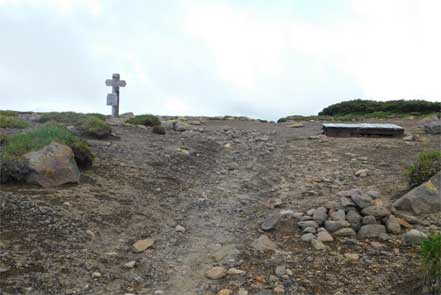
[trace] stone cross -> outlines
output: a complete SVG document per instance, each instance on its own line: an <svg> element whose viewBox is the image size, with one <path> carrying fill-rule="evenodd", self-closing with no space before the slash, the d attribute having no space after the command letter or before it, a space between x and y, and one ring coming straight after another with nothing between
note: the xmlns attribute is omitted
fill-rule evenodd
<svg viewBox="0 0 441 295"><path fill-rule="evenodd" d="M116 73L112 74L112 79L107 79L105 82L106 86L112 86L112 93L107 95L107 105L113 106L112 107L112 116L114 117L118 117L119 115L119 87L125 87L126 85L126 81L122 80L120 80L120 74Z"/></svg>

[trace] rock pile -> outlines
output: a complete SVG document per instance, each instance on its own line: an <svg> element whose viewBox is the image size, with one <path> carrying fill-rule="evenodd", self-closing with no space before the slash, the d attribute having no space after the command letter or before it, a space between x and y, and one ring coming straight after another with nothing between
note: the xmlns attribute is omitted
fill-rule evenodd
<svg viewBox="0 0 441 295"><path fill-rule="evenodd" d="M308 210L305 214L299 213L294 216L298 219L297 224L302 230L304 234L301 239L311 243L314 248L318 250L326 248L323 243L333 241L334 237L357 237L360 239L372 239L390 240L389 234L400 234L402 231L402 227L406 227L407 223L401 219L394 216L388 208L378 199L379 193L372 191L365 193L358 189L346 190L337 194L340 198L339 202L323 207Z"/></svg>

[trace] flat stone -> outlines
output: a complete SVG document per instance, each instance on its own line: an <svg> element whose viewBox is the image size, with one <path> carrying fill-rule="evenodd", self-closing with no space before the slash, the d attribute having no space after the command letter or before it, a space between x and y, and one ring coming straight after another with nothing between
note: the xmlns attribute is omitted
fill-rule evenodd
<svg viewBox="0 0 441 295"><path fill-rule="evenodd" d="M368 176L369 172L369 170L367 169L361 169L355 172L355 176L363 178Z"/></svg>
<svg viewBox="0 0 441 295"><path fill-rule="evenodd" d="M153 239L149 238L147 239L139 240L133 244L133 251L137 253L139 253L143 252L147 249L151 247L154 243L155 242Z"/></svg>
<svg viewBox="0 0 441 295"><path fill-rule="evenodd" d="M313 227L308 227L302 230L304 231L302 232L307 233L316 233L317 231L317 229Z"/></svg>
<svg viewBox="0 0 441 295"><path fill-rule="evenodd" d="M391 213L388 209L383 206L370 206L368 207L367 207L362 210L362 214L366 216L369 215L371 215L375 217L386 217L390 215Z"/></svg>
<svg viewBox="0 0 441 295"><path fill-rule="evenodd" d="M375 199L379 198L380 194L380 192L372 190L371 190L367 192L368 195L374 199Z"/></svg>
<svg viewBox="0 0 441 295"><path fill-rule="evenodd" d="M344 207L355 207L356 205L352 200L351 198L345 197L341 197L340 200L341 205Z"/></svg>
<svg viewBox="0 0 441 295"><path fill-rule="evenodd" d="M233 291L229 289L224 289L220 290L217 294L218 295L232 295L233 293Z"/></svg>
<svg viewBox="0 0 441 295"><path fill-rule="evenodd" d="M320 226L317 223L317 222L311 220L309 221L301 221L297 223L299 227L301 227L303 229L308 227L312 227L317 228Z"/></svg>
<svg viewBox="0 0 441 295"><path fill-rule="evenodd" d="M349 259L352 260L356 261L359 260L359 254L353 253L345 253L344 256Z"/></svg>
<svg viewBox="0 0 441 295"><path fill-rule="evenodd" d="M280 220L280 214L270 214L272 215L268 215L261 224L261 226L262 230L267 231L274 229Z"/></svg>
<svg viewBox="0 0 441 295"><path fill-rule="evenodd" d="M181 232L182 233L186 231L186 230L183 226L179 225L177 225L175 229L176 232Z"/></svg>
<svg viewBox="0 0 441 295"><path fill-rule="evenodd" d="M232 275L242 275L246 273L246 271L235 268L230 268L229 270L228 268L227 274Z"/></svg>
<svg viewBox="0 0 441 295"><path fill-rule="evenodd" d="M311 239L311 244L314 249L317 250L323 250L327 248L325 244L322 244L324 243L318 240L314 239L312 241Z"/></svg>
<svg viewBox="0 0 441 295"><path fill-rule="evenodd" d="M274 251L278 248L277 247L275 243L269 239L269 237L265 235L261 235L260 237L253 241L253 242L251 245L255 250L260 251L265 251L269 250Z"/></svg>
<svg viewBox="0 0 441 295"><path fill-rule="evenodd" d="M352 195L351 196L352 200L358 207L363 208L373 205L372 204L373 199L370 196L362 194L354 194Z"/></svg>
<svg viewBox="0 0 441 295"><path fill-rule="evenodd" d="M326 231L320 231L317 235L317 240L318 240L322 242L329 242L334 240L332 236L333 235L331 235Z"/></svg>
<svg viewBox="0 0 441 295"><path fill-rule="evenodd" d="M328 231L332 233L342 228L350 227L351 226L350 223L345 220L329 220L325 221L325 227Z"/></svg>
<svg viewBox="0 0 441 295"><path fill-rule="evenodd" d="M308 234L304 234L301 238L302 241L309 242L315 238L315 235L312 233L306 233Z"/></svg>
<svg viewBox="0 0 441 295"><path fill-rule="evenodd" d="M366 225L363 225L360 229L358 233L358 237L362 239L369 238L377 238L381 235L380 234L386 233L386 229L384 225L378 224L370 224Z"/></svg>
<svg viewBox="0 0 441 295"><path fill-rule="evenodd" d="M126 263L125 262L124 267L129 268L134 268L136 264L136 261L131 261Z"/></svg>
<svg viewBox="0 0 441 295"><path fill-rule="evenodd" d="M206 277L209 279L213 280L217 280L222 278L226 276L227 272L225 268L217 266L218 267L213 267L206 272Z"/></svg>
<svg viewBox="0 0 441 295"><path fill-rule="evenodd" d="M334 232L334 236L343 237L352 237L356 235L355 231L351 228L342 228Z"/></svg>
<svg viewBox="0 0 441 295"><path fill-rule="evenodd" d="M309 209L306 213L306 215L311 216L312 217L316 209Z"/></svg>

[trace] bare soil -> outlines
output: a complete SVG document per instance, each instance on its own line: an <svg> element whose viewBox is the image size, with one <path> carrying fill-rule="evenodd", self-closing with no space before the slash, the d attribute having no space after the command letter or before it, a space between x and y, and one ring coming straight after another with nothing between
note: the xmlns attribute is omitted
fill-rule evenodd
<svg viewBox="0 0 441 295"><path fill-rule="evenodd" d="M259 253L250 248L251 243L263 233L258 224L270 213L283 209L303 211L337 200L336 192L356 187L380 192L382 200L387 204L408 190L402 168L413 162L419 151L440 148L440 137L422 134L420 121L410 120L392 122L405 127L407 133L419 135L419 140L411 143L395 138L319 138L320 122L306 122L304 128L290 128L285 124L233 121L208 121L183 132L168 131L166 135L153 134L149 128L122 125L113 127L113 132L119 139L89 141L97 158L93 168L84 172L79 185L68 185L53 190L24 185L2 185L0 199L0 294L184 294L216 294L220 289L227 288L237 293L240 288L248 290L249 294L275 294L274 287L283 286L284 294L411 294L418 269L415 247L404 246L399 235L384 243L384 249L374 249L368 240L353 244L338 239L329 243L329 248L321 253L300 239L302 234L290 217L282 220L275 230L265 233L278 245L278 251ZM206 270L217 265L245 270L245 275L229 275L219 280L210 280L205 277ZM134 253L131 248L134 241L152 237L156 243L143 253ZM422 216L436 229L440 227L439 216ZM359 178L353 175L358 169L369 169L369 177ZM287 275L277 276L274 271L278 265L290 270ZM359 253L359 261L349 261L344 253ZM130 261L136 261L135 267L129 269L123 265ZM184 226L186 232L176 232L176 225Z"/></svg>

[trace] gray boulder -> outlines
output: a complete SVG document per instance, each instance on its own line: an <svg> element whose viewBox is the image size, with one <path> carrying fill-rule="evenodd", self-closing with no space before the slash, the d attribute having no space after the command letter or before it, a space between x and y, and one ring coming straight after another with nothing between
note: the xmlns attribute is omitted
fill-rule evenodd
<svg viewBox="0 0 441 295"><path fill-rule="evenodd" d="M399 221L400 220L393 215L390 215L386 222L386 228L389 233L396 234L400 234L401 232L401 227Z"/></svg>
<svg viewBox="0 0 441 295"><path fill-rule="evenodd" d="M359 225L360 227L362 217L361 216L356 210L349 210L346 215L346 217L347 221L351 224L352 228L357 229L358 231Z"/></svg>
<svg viewBox="0 0 441 295"><path fill-rule="evenodd" d="M364 216L362 220L362 224L364 225L369 224L376 224L377 222L375 217L370 215L366 216Z"/></svg>
<svg viewBox="0 0 441 295"><path fill-rule="evenodd" d="M26 179L27 182L39 185L46 188L51 187L56 187L68 183L78 183L80 178L80 172L74 159L74 155L70 147L65 145L53 142L51 144L38 151L31 152L24 155L24 157L28 162L30 172Z"/></svg>
<svg viewBox="0 0 441 295"><path fill-rule="evenodd" d="M330 219L333 220L345 220L346 216L346 214L344 210L338 210L334 212L331 212L330 215Z"/></svg>
<svg viewBox="0 0 441 295"><path fill-rule="evenodd" d="M420 244L423 240L427 238L427 235L415 229L412 229L405 234L403 238L405 243L405 244L409 245Z"/></svg>
<svg viewBox="0 0 441 295"><path fill-rule="evenodd" d="M363 225L360 229L358 233L358 237L362 239L369 238L377 238L381 236L379 235L386 233L386 229L384 225L378 224L370 224L366 225Z"/></svg>
<svg viewBox="0 0 441 295"><path fill-rule="evenodd" d="M358 193L360 194L355 194L351 195L352 200L357 206L361 208L365 208L372 205L373 199L369 196L364 194Z"/></svg>
<svg viewBox="0 0 441 295"><path fill-rule="evenodd" d="M429 180L421 185L413 189L397 200L393 203L393 207L398 210L402 210L411 212L417 215L423 214L441 212L441 171L434 176Z"/></svg>
<svg viewBox="0 0 441 295"><path fill-rule="evenodd" d="M312 221L302 221L298 223L299 224L297 225L303 229L308 228L306 227L311 227L318 228L318 224L314 221L310 220Z"/></svg>
<svg viewBox="0 0 441 295"><path fill-rule="evenodd" d="M428 123L425 124L424 127L425 132L429 134L441 134L441 120L438 120Z"/></svg>
<svg viewBox="0 0 441 295"><path fill-rule="evenodd" d="M334 231L334 236L343 237L352 237L356 235L355 231L351 228L342 228L335 232Z"/></svg>

